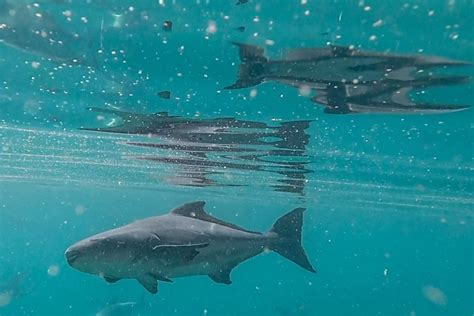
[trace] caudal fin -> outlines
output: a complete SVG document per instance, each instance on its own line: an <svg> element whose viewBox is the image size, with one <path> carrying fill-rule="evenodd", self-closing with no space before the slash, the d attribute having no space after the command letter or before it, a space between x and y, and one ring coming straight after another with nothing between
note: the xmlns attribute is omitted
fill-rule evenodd
<svg viewBox="0 0 474 316"><path fill-rule="evenodd" d="M279 241L272 246L272 250L276 252L307 270L311 272L316 272L312 266L301 244L301 237L303 221L303 216L304 208L297 208L278 219L271 229L270 233L274 233L278 235Z"/></svg>
<svg viewBox="0 0 474 316"><path fill-rule="evenodd" d="M241 62L239 76L238 80L233 84L229 86L225 87L225 89L237 89L249 87L257 85L264 81L264 72L265 64L269 61L264 55L264 50L261 48L256 46L234 42L231 43L238 46L239 50L240 58Z"/></svg>

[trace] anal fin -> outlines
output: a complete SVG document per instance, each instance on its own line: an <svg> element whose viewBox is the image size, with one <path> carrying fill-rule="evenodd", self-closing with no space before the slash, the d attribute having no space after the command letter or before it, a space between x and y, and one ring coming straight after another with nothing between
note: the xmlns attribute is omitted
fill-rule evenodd
<svg viewBox="0 0 474 316"><path fill-rule="evenodd" d="M173 282L173 281L164 275L159 273L151 273L152 277L153 277L158 280L160 281L169 282Z"/></svg>
<svg viewBox="0 0 474 316"><path fill-rule="evenodd" d="M157 281L152 275L148 274L143 274L137 278L137 281L149 292L153 294L156 294L158 290L158 283Z"/></svg>
<svg viewBox="0 0 474 316"><path fill-rule="evenodd" d="M105 276L103 277L106 282L110 283L114 283L120 280L121 280L121 278L117 278L109 276Z"/></svg>
<svg viewBox="0 0 474 316"><path fill-rule="evenodd" d="M232 268L230 268L224 267L226 268L221 268L217 270L210 273L209 274L208 276L214 281L218 283L226 284L228 285L232 283L230 276L230 274L232 270Z"/></svg>

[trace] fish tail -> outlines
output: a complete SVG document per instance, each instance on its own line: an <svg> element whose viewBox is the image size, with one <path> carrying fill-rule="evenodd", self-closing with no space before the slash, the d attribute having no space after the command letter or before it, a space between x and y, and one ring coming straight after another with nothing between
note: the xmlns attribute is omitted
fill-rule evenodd
<svg viewBox="0 0 474 316"><path fill-rule="evenodd" d="M225 87L225 89L237 89L251 87L259 84L264 81L264 77L265 65L269 60L264 56L264 49L256 46L234 42L231 43L235 45L239 48L240 60L241 61L240 68L239 77L235 83L229 86Z"/></svg>
<svg viewBox="0 0 474 316"><path fill-rule="evenodd" d="M279 241L272 245L271 249L305 269L311 272L316 272L312 266L301 243L301 237L303 221L303 214L305 210L304 208L297 208L281 217L277 220L270 231L270 233L277 234Z"/></svg>

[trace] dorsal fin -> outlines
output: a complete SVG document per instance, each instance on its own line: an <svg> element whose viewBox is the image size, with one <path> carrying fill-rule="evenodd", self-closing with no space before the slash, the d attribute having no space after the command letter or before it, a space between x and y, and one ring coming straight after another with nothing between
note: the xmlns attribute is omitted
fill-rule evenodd
<svg viewBox="0 0 474 316"><path fill-rule="evenodd" d="M183 216L197 219L208 222L214 223L231 228L242 231L255 234L262 234L258 232L247 230L231 223L226 222L216 218L208 214L204 210L205 201L198 201L196 202L187 203L173 210L171 213L175 215Z"/></svg>

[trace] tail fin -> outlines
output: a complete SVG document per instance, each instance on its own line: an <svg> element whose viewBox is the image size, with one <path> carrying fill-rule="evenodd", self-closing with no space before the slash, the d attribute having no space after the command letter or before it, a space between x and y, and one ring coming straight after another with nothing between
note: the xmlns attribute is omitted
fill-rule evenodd
<svg viewBox="0 0 474 316"><path fill-rule="evenodd" d="M241 61L239 77L237 81L233 84L229 86L225 87L225 89L236 89L249 87L257 85L264 81L264 65L269 61L264 55L264 49L256 46L234 42L231 43L238 46Z"/></svg>
<svg viewBox="0 0 474 316"><path fill-rule="evenodd" d="M272 250L276 252L307 270L311 272L316 272L312 266L301 244L301 235L302 229L304 208L297 208L278 219L269 232L278 234L280 241L273 245Z"/></svg>

